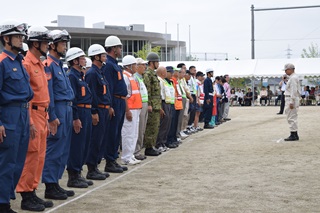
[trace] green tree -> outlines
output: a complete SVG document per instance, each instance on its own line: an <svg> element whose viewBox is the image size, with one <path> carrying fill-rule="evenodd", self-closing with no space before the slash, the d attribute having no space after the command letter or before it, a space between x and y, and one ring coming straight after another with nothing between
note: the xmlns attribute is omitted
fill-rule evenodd
<svg viewBox="0 0 320 213"><path fill-rule="evenodd" d="M160 52L161 48L162 47L158 46L151 48L152 47L148 44L147 44L143 46L141 50L140 50L135 53L134 54L135 57L144 59L145 61L147 57L147 56L149 52L154 52L158 54L160 57Z"/></svg>
<svg viewBox="0 0 320 213"><path fill-rule="evenodd" d="M318 45L316 44L311 43L311 44L308 48L308 50L304 48L302 51L301 57L304 58L319 58L320 56L319 50L318 49Z"/></svg>
<svg viewBox="0 0 320 213"><path fill-rule="evenodd" d="M245 88L245 78L231 78L229 84L230 84L232 88Z"/></svg>

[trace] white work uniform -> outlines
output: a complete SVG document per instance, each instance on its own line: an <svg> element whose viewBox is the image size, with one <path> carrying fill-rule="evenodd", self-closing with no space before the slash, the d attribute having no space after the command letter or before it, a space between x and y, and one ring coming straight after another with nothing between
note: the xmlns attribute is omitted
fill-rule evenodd
<svg viewBox="0 0 320 213"><path fill-rule="evenodd" d="M285 112L287 116L287 120L289 125L290 132L294 132L298 131L297 119L298 117L297 112L298 112L300 97L300 90L301 92L298 76L294 73L292 74L291 74L287 83L285 93L285 103L286 105ZM290 104L293 104L293 109L290 109Z"/></svg>

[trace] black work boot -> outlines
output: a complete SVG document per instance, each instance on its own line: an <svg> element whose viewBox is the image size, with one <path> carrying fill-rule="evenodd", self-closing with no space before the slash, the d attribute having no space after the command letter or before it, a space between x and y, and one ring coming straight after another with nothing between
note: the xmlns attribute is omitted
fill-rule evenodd
<svg viewBox="0 0 320 213"><path fill-rule="evenodd" d="M104 180L106 179L106 175L102 174L97 168L98 167L89 164L87 165L88 169L88 172L86 177L87 179L98 180Z"/></svg>
<svg viewBox="0 0 320 213"><path fill-rule="evenodd" d="M115 161L106 161L105 170L104 170L105 172L116 173L123 173L123 171L124 171L122 167L118 165Z"/></svg>
<svg viewBox="0 0 320 213"><path fill-rule="evenodd" d="M288 141L295 141L300 139L296 137L295 134L297 132L291 132L289 137L283 140Z"/></svg>
<svg viewBox="0 0 320 213"><path fill-rule="evenodd" d="M34 211L38 212L43 211L45 210L45 206L41 204L37 203L33 196L33 192L21 192L22 199L21 204L21 209L25 210Z"/></svg>
<svg viewBox="0 0 320 213"><path fill-rule="evenodd" d="M80 179L80 176L77 171L69 170L68 171L68 180L67 185L68 187L81 188L88 188L88 184L84 181Z"/></svg>
<svg viewBox="0 0 320 213"><path fill-rule="evenodd" d="M86 182L88 186L89 186L93 185L93 181L89 180L88 180L82 176L81 172L78 172L78 176L81 181Z"/></svg>
<svg viewBox="0 0 320 213"><path fill-rule="evenodd" d="M64 193L69 197L76 195L75 194L73 190L66 190L62 188L59 184L60 183L56 183L55 187L56 187L57 190L63 193Z"/></svg>
<svg viewBox="0 0 320 213"><path fill-rule="evenodd" d="M298 131L294 132L294 137L295 135L296 140L299 140L299 137L297 132Z"/></svg>
<svg viewBox="0 0 320 213"><path fill-rule="evenodd" d="M36 202L45 206L45 208L48 208L53 206L53 202L51 201L44 200L38 197L36 194L35 189L33 192L33 198Z"/></svg>
<svg viewBox="0 0 320 213"><path fill-rule="evenodd" d="M66 200L68 198L67 194L60 191L56 188L57 183L45 183L46 188L45 191L45 198L49 199L60 200Z"/></svg>
<svg viewBox="0 0 320 213"><path fill-rule="evenodd" d="M0 206L0 213L17 213L17 212L11 209L11 207L10 203L1 203Z"/></svg>

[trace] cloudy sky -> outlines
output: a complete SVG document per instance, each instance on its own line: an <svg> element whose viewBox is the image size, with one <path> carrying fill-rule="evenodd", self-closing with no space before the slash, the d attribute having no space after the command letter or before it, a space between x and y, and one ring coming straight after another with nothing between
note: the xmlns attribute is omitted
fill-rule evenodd
<svg viewBox="0 0 320 213"><path fill-rule="evenodd" d="M187 50L189 54L189 24L191 28L191 52L196 53L198 58L203 57L203 52L208 52L208 59L222 56L210 53L227 53L230 60L237 58L242 59L251 59L251 15L250 8L253 3L256 8L267 8L301 6L320 5L320 0L222 0L201 0L193 1L189 0L181 1L164 0L154 1L147 0L95 1L67 0L44 1L37 0L25 1L14 1L14 5L1 10L0 20L9 19L26 22L30 25L37 25L54 26L51 21L57 19L57 15L70 15L85 16L86 27L92 27L93 23L104 21L106 25L118 25L127 26L131 24L145 24L145 31L165 33L165 22L167 22L167 30L173 40L177 40L177 24L179 24L179 39L187 42ZM291 48L291 58L300 57L303 48L307 48L312 42L320 45L320 7L318 8L290 10L266 11L255 12L256 58L288 58L286 49ZM22 17L17 19L17 13Z"/></svg>

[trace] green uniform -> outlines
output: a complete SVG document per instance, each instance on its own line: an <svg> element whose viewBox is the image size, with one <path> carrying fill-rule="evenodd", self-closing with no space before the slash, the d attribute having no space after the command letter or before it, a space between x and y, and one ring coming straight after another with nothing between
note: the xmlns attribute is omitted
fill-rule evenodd
<svg viewBox="0 0 320 213"><path fill-rule="evenodd" d="M155 146L159 130L160 122L161 97L161 92L160 83L158 79L155 71L148 68L145 73L143 77L144 77L144 82L146 86L148 93L148 106L152 106L152 113L148 112L148 117L145 134L144 139L144 144L145 148L151 148Z"/></svg>

